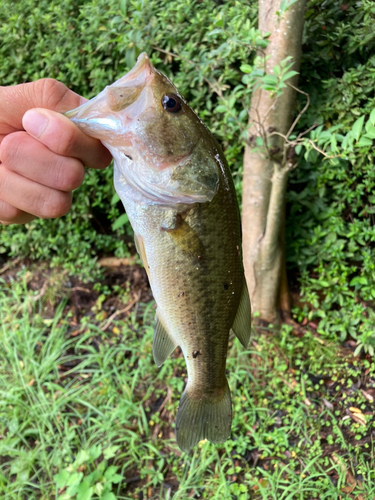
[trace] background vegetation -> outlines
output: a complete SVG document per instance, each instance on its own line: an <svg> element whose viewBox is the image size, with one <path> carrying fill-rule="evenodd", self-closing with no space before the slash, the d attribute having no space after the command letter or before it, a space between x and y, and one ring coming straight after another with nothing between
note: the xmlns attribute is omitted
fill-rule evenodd
<svg viewBox="0 0 375 500"><path fill-rule="evenodd" d="M374 498L374 434L375 362L357 359L349 349L342 351L338 345L329 344L310 332L298 337L285 325L280 332L265 329L260 337L252 340L249 350L244 351L236 339L230 341L227 365L233 404L232 438L217 446L202 441L190 454L180 453L174 437L174 424L179 397L186 383L186 367L180 352L176 351L160 370L151 362L154 304L140 305L124 320L114 319L108 323L114 302L118 311L130 300L129 294L135 291L134 276L121 276L118 270L107 272L106 280L115 278L121 283L130 278L134 285L130 293L111 285L105 298L103 285L97 294L72 282L70 302L56 300L56 293L62 289L61 281L39 265L25 269L15 269L4 275L0 285L0 494L4 500L91 500L169 499L264 500L369 500ZM40 299L40 289L49 278L48 292Z"/></svg>
<svg viewBox="0 0 375 500"><path fill-rule="evenodd" d="M54 319L28 298L30 277L25 270L4 279L1 300L2 339L0 428L0 490L5 498L56 498L74 484L69 498L141 498L170 498L180 485L176 498L278 498L373 498L371 457L373 427L371 386L374 369L372 362L333 357L328 341L354 341L369 353L374 345L375 265L375 180L373 142L375 138L374 95L375 56L374 3L368 0L342 2L309 0L306 17L300 87L310 95L311 105L298 124L299 132L318 124L308 137L332 159L326 158L310 146L297 148L299 165L290 178L286 224L288 270L293 292L295 318L321 336L307 335L302 341L285 328L279 336L266 336L251 346L259 361L249 368L245 355L238 362L236 347L229 363L235 406L234 439L217 448L205 443L194 455L180 457L170 434L179 392L183 387L181 358L169 360L161 372L150 366L151 320L137 315L143 326L135 328L136 316L117 327L124 330L119 338L102 331L100 313L111 293L121 295L121 289L110 290L100 283L89 321L84 319L78 342L72 332L81 328L81 320L69 319L69 305L62 304ZM255 49L266 42L257 30L256 1L170 0L125 0L3 1L0 13L0 83L6 86L47 77L57 78L80 94L90 98L131 68L140 52L146 51L159 69L167 74L221 142L233 173L240 198L243 143L252 83L256 77ZM88 171L83 187L76 191L73 209L63 218L0 229L0 252L4 261L20 256L43 260L86 278L98 275L94 262L107 253L122 257L134 252L130 228L121 217L123 210L113 190L111 168L103 172ZM165 379L172 380L173 394L165 403L163 416L149 394L156 388L156 396L166 395ZM61 366L71 366L71 377L61 378ZM76 482L66 485L66 469L75 474ZM359 422L348 408L359 408ZM300 96L299 109L305 104L305 97ZM124 358L123 342L129 346ZM250 377L252 389L243 380ZM116 476L126 477L126 485ZM160 424L157 433L151 428Z"/></svg>
<svg viewBox="0 0 375 500"><path fill-rule="evenodd" d="M294 310L297 319L317 323L319 334L344 340L350 335L369 344L373 343L371 325L374 321L375 279L374 187L375 183L373 143L375 136L373 124L367 140L360 140L367 130L356 130L354 143L342 146L341 141L359 117L368 118L374 108L375 38L373 27L375 8L371 1L340 3L333 0L311 0L309 4L305 29L300 88L310 94L311 104L299 124L299 130L306 130L317 122L327 137L320 138L323 149L332 155L345 153L342 159L326 160L314 149L299 151L299 166L294 172L289 184L287 227L287 255L291 282L301 289L302 295ZM0 81L7 85L48 77L57 78L82 95L90 98L131 68L140 52L146 50L155 65L171 78L221 142L233 173L240 197L243 139L250 99L255 49L266 42L256 29L257 15L256 2L232 0L213 4L212 0L162 2L158 1L70 0L63 3L44 0L38 2L27 1L14 3L6 1L0 13L1 58ZM128 224L113 230L113 225L123 211L114 193L111 181L111 168L104 172L88 171L85 183L75 194L73 209L65 218L46 221L37 220L22 228L14 226L0 232L0 252L5 256L27 256L63 264L74 272L84 272L99 255L111 252L120 257L128 253L131 230Z"/></svg>

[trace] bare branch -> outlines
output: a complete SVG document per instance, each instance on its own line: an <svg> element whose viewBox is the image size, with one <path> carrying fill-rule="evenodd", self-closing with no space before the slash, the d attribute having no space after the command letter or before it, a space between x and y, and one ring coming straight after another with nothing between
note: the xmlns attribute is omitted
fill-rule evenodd
<svg viewBox="0 0 375 500"><path fill-rule="evenodd" d="M138 293L138 295L123 309L116 311L111 315L101 328L103 332L104 331L105 331L116 317L127 312L139 301L140 297L140 293Z"/></svg>
<svg viewBox="0 0 375 500"><path fill-rule="evenodd" d="M22 260L21 257L19 257L14 260L10 262L4 266L0 269L0 275L7 271L9 269L13 267L19 263Z"/></svg>
<svg viewBox="0 0 375 500"><path fill-rule="evenodd" d="M310 104L310 99L309 95L296 87L289 83L286 85L288 85L296 91L306 96L307 100L307 101L304 107L300 112L292 124L289 130L286 135L288 137L290 136L301 117L305 112L308 108Z"/></svg>
<svg viewBox="0 0 375 500"><path fill-rule="evenodd" d="M314 123L313 125L306 130L298 134L297 140L298 139L299 139L311 131L318 126L318 123Z"/></svg>
<svg viewBox="0 0 375 500"><path fill-rule="evenodd" d="M325 152L316 146L314 142L310 139L307 139L307 140L315 150L322 154L325 157L329 159L332 159L342 157L342 154L334 155L333 156L331 155L326 154Z"/></svg>

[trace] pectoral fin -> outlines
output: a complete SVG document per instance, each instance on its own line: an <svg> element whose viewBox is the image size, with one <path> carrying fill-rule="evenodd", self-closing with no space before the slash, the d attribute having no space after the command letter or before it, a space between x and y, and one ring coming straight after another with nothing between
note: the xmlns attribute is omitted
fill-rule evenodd
<svg viewBox="0 0 375 500"><path fill-rule="evenodd" d="M251 333L251 308L248 290L247 285L244 278L244 283L241 296L240 302L238 307L236 316L234 322L232 326L232 330L243 346L246 348L250 339Z"/></svg>
<svg viewBox="0 0 375 500"><path fill-rule="evenodd" d="M157 310L155 318L154 332L153 345L153 354L154 360L157 366L160 367L171 353L174 351L178 344L174 341L173 337L169 334L165 326L161 316Z"/></svg>
<svg viewBox="0 0 375 500"><path fill-rule="evenodd" d="M200 260L204 255L204 247L201 241L195 231L191 228L187 222L180 218L178 225L173 229L168 231L169 236L171 237L178 249L185 253L189 256L196 259Z"/></svg>
<svg viewBox="0 0 375 500"><path fill-rule="evenodd" d="M147 261L146 250L145 252L144 242L142 237L136 234L135 233L134 238L136 249L142 261L144 267L148 275L149 275L149 266Z"/></svg>

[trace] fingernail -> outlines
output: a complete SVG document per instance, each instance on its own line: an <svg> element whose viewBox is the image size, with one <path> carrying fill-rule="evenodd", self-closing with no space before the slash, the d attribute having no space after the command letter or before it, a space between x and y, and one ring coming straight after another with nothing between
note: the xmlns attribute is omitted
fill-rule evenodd
<svg viewBox="0 0 375 500"><path fill-rule="evenodd" d="M23 126L28 133L33 136L37 138L42 134L46 127L49 121L47 117L42 114L34 110L30 110L25 113L22 120Z"/></svg>

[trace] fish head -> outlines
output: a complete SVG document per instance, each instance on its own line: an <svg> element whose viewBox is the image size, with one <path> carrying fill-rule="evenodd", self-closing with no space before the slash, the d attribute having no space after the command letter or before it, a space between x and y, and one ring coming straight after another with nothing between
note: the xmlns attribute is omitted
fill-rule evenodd
<svg viewBox="0 0 375 500"><path fill-rule="evenodd" d="M100 139L111 152L115 161L115 167L121 175L118 176L155 202L163 204L190 203L210 201L216 193L218 186L218 167L215 155L217 144L199 118L180 94L170 80L153 67L147 55L144 53L139 56L137 63L133 69L113 84L107 87L97 96L78 108L65 114L88 135Z"/></svg>

